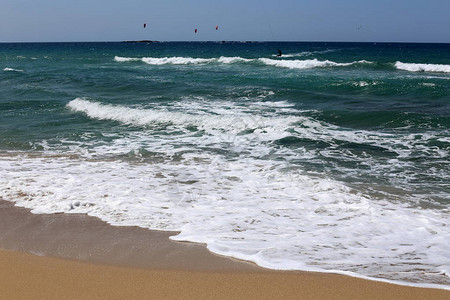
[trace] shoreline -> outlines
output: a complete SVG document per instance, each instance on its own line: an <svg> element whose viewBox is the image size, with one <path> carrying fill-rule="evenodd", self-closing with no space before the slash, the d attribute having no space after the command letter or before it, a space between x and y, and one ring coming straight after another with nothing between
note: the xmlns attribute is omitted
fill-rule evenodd
<svg viewBox="0 0 450 300"><path fill-rule="evenodd" d="M176 232L152 231L144 228L111 226L97 218L81 214L32 214L28 209L14 206L14 203L0 199L0 259L2 266L0 273L0 295L27 297L24 293L29 293L29 298L36 297L36 290L46 292L42 287L46 284L50 287L55 280L60 282L60 295L77 298L82 296L76 290L84 287L91 299L94 294L102 298L106 295L118 298L125 291L139 291L141 297L158 291L170 298L185 294L187 298L230 298L234 297L267 298L279 297L290 298L306 297L312 299L375 299L393 298L398 299L448 299L450 291L441 289L414 287L358 278L337 274L296 271L279 271L262 268L252 263L217 255L208 251L204 245L173 241L168 238ZM145 284L149 281L158 283L154 285ZM14 287L21 282L21 290ZM24 270L19 273L12 270ZM106 277L97 274L109 274ZM44 298L50 294L41 294ZM168 283L176 281L176 285Z"/></svg>
<svg viewBox="0 0 450 300"><path fill-rule="evenodd" d="M211 253L204 245L194 243L173 241L168 238L177 232L151 230L135 226L113 226L96 217L76 213L42 214L33 214L26 208L14 206L14 203L0 199L0 249L32 253L37 255L79 260L94 263L149 269L182 270L209 271L213 270L228 271L261 271L266 270L250 262L242 261Z"/></svg>

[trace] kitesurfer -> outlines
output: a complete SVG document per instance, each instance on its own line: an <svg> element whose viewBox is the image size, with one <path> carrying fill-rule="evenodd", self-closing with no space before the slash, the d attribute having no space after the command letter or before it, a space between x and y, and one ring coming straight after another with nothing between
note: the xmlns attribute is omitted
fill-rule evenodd
<svg viewBox="0 0 450 300"><path fill-rule="evenodd" d="M195 29L195 33L197 33L197 29Z"/></svg>
<svg viewBox="0 0 450 300"><path fill-rule="evenodd" d="M215 29L218 30L218 25L216 25Z"/></svg>
<svg viewBox="0 0 450 300"><path fill-rule="evenodd" d="M143 28L146 28L146 23L144 23L143 26Z"/></svg>
<svg viewBox="0 0 450 300"><path fill-rule="evenodd" d="M279 48L278 50L278 54L277 57L281 57L282 56L282 52Z"/></svg>

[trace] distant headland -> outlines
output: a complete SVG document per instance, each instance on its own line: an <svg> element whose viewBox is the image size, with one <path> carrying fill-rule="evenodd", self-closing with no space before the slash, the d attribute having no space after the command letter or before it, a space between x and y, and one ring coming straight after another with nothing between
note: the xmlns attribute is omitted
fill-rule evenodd
<svg viewBox="0 0 450 300"><path fill-rule="evenodd" d="M122 41L122 43L157 43L160 41L144 40L140 40L136 41Z"/></svg>
<svg viewBox="0 0 450 300"><path fill-rule="evenodd" d="M265 41L188 41L191 42L198 42L202 43L206 42L217 43L262 43ZM134 41L123 41L120 43L160 43L160 41L144 40L138 40ZM187 41L186 41L184 42L189 42Z"/></svg>

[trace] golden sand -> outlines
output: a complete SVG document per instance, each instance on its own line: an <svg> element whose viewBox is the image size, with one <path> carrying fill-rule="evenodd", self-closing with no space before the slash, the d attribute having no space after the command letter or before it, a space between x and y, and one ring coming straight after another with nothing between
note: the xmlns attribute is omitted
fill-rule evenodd
<svg viewBox="0 0 450 300"><path fill-rule="evenodd" d="M374 299L450 299L450 291L407 287L358 279L339 275L309 273L257 272L172 271L137 269L104 265L39 256L18 252L0 251L0 299L7 299L363 299L367 300Z"/></svg>

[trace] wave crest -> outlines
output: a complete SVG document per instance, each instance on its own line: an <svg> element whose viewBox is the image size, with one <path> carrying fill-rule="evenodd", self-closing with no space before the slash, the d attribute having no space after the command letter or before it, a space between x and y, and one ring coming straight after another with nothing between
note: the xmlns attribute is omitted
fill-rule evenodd
<svg viewBox="0 0 450 300"><path fill-rule="evenodd" d="M279 60L263 58L259 58L260 61L267 65L287 68L294 69L307 69L319 67L328 67L345 66L349 66L354 64L371 63L371 62L363 60L349 63L339 63L327 60L323 61L320 61L316 59L310 60Z"/></svg>
<svg viewBox="0 0 450 300"><path fill-rule="evenodd" d="M240 63L250 63L259 61L266 65L294 69L307 69L319 67L343 67L358 64L371 64L374 62L363 60L346 63L339 63L327 60L321 61L317 59L307 60L290 60L278 59L260 58L252 59L240 57L226 57L222 56L218 58L203 58L181 57L164 57L160 58L154 57L149 57L135 58L114 56L114 60L118 62L124 62L141 61L150 65L186 65L197 64L220 63L225 64Z"/></svg>
<svg viewBox="0 0 450 300"><path fill-rule="evenodd" d="M229 64L239 62L251 62L255 60L253 59L248 59L240 57L223 57L223 56L218 59L218 62L226 64Z"/></svg>
<svg viewBox="0 0 450 300"><path fill-rule="evenodd" d="M9 71L12 72L10 71L15 72L23 72L23 70L15 69L6 67L6 68L3 69L3 71Z"/></svg>
<svg viewBox="0 0 450 300"><path fill-rule="evenodd" d="M216 131L237 133L246 130L252 130L264 128L267 131L277 131L284 132L290 124L300 121L298 117L271 118L267 117L246 115L246 114L221 115L203 114L191 114L173 111L132 108L100 103L88 100L84 98L76 98L68 103L66 106L74 111L84 113L89 117L95 119L116 121L133 126L150 126L154 125L159 126L163 125L181 128L191 126L210 132Z"/></svg>
<svg viewBox="0 0 450 300"><path fill-rule="evenodd" d="M165 65L169 64L176 65L201 64L204 64L213 62L217 62L225 64L229 64L239 62L250 62L255 60L253 59L248 59L240 57L226 57L222 56L219 58L202 58L180 57L165 57L161 58L151 57L135 58L114 56L114 60L118 62L124 62L141 61L148 64L153 65Z"/></svg>
<svg viewBox="0 0 450 300"><path fill-rule="evenodd" d="M142 59L138 58L134 58L124 57L115 56L114 59L115 61L120 62L126 62L135 61L139 61Z"/></svg>
<svg viewBox="0 0 450 300"><path fill-rule="evenodd" d="M202 64L212 62L217 59L196 58L186 57L165 57L161 58L145 57L146 58L142 58L142 61L148 64L153 65L164 65L168 64L179 65L198 64Z"/></svg>
<svg viewBox="0 0 450 300"><path fill-rule="evenodd" d="M438 64L431 64L409 63L404 63L402 62L398 61L394 64L397 69L409 71L414 72L433 72L450 73L450 65Z"/></svg>

